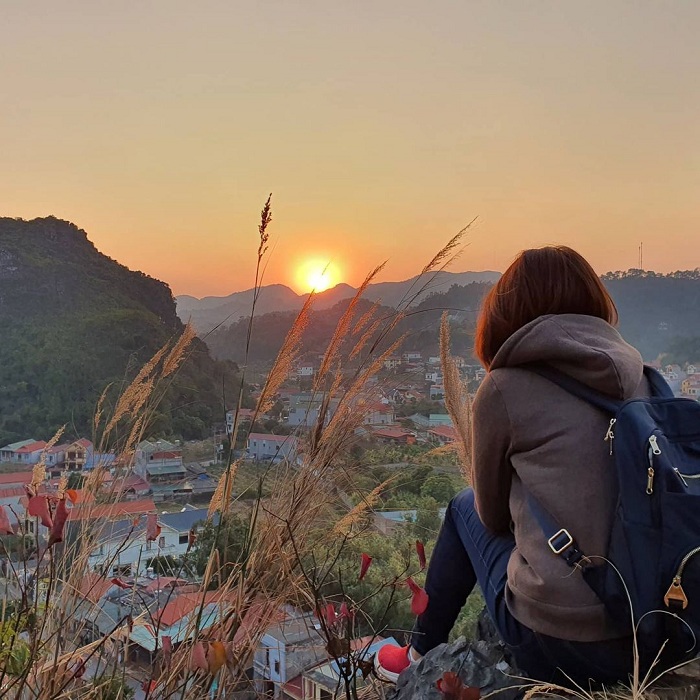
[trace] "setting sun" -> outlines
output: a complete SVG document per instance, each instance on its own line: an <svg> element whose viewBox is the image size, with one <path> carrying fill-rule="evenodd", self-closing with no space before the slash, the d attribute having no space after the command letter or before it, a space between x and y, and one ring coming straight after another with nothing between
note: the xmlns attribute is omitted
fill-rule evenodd
<svg viewBox="0 0 700 700"><path fill-rule="evenodd" d="M305 292L321 292L338 284L340 275L337 266L330 262L317 259L304 261L298 268L295 275L298 288L302 289Z"/></svg>

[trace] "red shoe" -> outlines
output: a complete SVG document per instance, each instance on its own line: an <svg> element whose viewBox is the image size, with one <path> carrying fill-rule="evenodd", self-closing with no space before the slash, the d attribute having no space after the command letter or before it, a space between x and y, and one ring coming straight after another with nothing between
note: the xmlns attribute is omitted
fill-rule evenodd
<svg viewBox="0 0 700 700"><path fill-rule="evenodd" d="M393 683L396 683L401 672L407 668L412 662L409 656L409 646L403 647L399 647L388 644L381 647L374 658L374 667L376 675L382 680Z"/></svg>

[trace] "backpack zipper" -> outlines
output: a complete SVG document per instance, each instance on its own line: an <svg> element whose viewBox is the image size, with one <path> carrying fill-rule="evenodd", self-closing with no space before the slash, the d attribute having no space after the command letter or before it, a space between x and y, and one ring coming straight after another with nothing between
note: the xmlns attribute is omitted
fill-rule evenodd
<svg viewBox="0 0 700 700"><path fill-rule="evenodd" d="M653 494L653 484L655 472L653 465L653 459L655 455L661 455L661 450L658 445L657 439L655 435L651 435L648 440L649 444L648 456L649 464L647 472L647 480L646 493L649 495Z"/></svg>
<svg viewBox="0 0 700 700"><path fill-rule="evenodd" d="M700 553L700 547L696 547L686 554L681 561L680 564L671 584L664 597L664 601L667 607L670 607L672 601L678 601L684 610L688 604L688 599L682 587L682 577L684 569L688 562L695 554Z"/></svg>
<svg viewBox="0 0 700 700"><path fill-rule="evenodd" d="M609 426L605 435L604 441L609 441L609 453L612 457L613 453L614 430L613 429L616 422L616 418L612 418L610 421Z"/></svg>

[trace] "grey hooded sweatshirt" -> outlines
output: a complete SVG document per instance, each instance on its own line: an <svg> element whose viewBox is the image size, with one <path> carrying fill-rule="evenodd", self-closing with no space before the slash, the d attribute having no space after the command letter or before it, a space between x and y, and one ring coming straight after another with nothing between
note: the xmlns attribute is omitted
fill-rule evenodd
<svg viewBox="0 0 700 700"><path fill-rule="evenodd" d="M498 534L512 529L516 543L508 564L506 602L515 619L537 632L564 640L591 642L619 637L624 634L609 618L604 607L576 569L572 569L549 549L545 536L528 508L526 495L529 491L573 536L585 555L606 555L617 491L609 441L605 440L610 417L544 378L517 366L528 363L545 363L618 400L649 394L640 353L622 339L616 329L601 319L584 315L566 314L542 316L517 331L501 346L475 398L473 409L473 451L472 480L478 513L485 526Z"/></svg>

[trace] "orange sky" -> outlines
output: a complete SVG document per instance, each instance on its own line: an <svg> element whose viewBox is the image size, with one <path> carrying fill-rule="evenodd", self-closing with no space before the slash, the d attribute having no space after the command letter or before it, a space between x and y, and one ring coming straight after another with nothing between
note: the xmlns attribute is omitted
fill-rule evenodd
<svg viewBox="0 0 700 700"><path fill-rule="evenodd" d="M662 271L700 267L698 244L700 229L700 3L608 0L587 2L537 1L297 0L293 2L80 1L23 3L0 0L0 77L4 97L0 117L0 214L28 218L50 214L76 222L106 254L169 283L176 294L224 294L252 286L258 213L269 191L274 193L273 249L265 281L295 285L294 270L308 258L331 259L347 282L357 285L369 268L388 257L385 279L409 278L462 225L478 215L467 251L455 269L503 269L520 248L554 242L570 244L586 255L600 272L636 266L639 241L644 240L645 266Z"/></svg>

